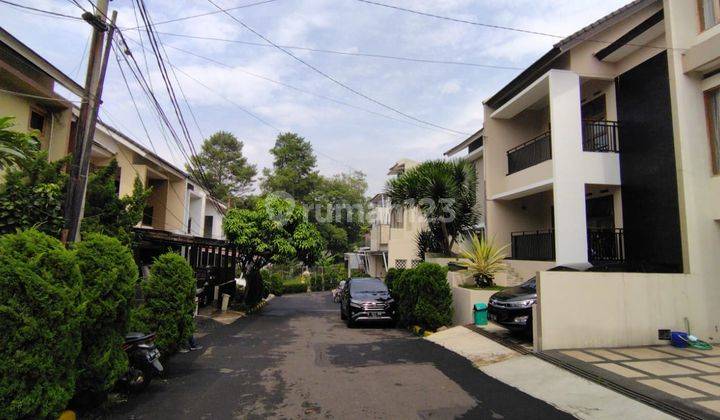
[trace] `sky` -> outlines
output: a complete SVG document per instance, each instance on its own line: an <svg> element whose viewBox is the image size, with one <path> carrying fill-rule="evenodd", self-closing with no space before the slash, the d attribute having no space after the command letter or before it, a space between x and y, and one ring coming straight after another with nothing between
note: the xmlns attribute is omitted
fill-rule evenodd
<svg viewBox="0 0 720 420"><path fill-rule="evenodd" d="M442 158L442 153L482 127L483 102L554 45L560 38L447 21L354 0L269 0L257 5L261 0L212 0L222 8L251 5L228 12L276 45L504 67L490 68L474 65L440 64L327 53L296 49L289 50L298 58L350 88L341 87L268 43L222 12L166 24L158 22L219 10L208 0L145 0L190 109L196 118L197 126L188 110L184 109L197 150L205 137L220 129L231 132L244 142L244 155L261 170L272 165L270 150L279 131L295 131L313 144L323 176L356 170L367 174L369 197L383 190L389 167L400 158L422 160ZM630 0L377 0L382 3L465 20L566 36L622 6ZM0 26L83 85L91 27L83 21L57 18L0 3ZM114 58L109 64L100 117L181 168L184 164L182 155L172 141L166 141L146 99L132 79L129 84L148 132L147 137ZM131 0L112 0L109 9L118 11L118 24L128 40L140 39ZM83 11L70 0L15 0L25 5L77 16ZM148 75L167 113L169 108L157 68L150 62ZM143 68L143 48L129 40L131 51ZM86 10L91 8L89 0L77 0ZM217 38L238 43L189 37Z"/></svg>

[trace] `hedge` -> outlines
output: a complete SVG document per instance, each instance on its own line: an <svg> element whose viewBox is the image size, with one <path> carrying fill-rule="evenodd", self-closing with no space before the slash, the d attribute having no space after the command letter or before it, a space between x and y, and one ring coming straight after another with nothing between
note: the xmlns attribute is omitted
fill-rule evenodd
<svg viewBox="0 0 720 420"><path fill-rule="evenodd" d="M82 332L82 349L78 362L79 377L76 386L76 398L80 397L86 403L92 398L110 389L127 369L128 361L122 346L128 328L129 314L134 296L134 287L138 278L138 270L130 250L117 239L98 234L89 234L75 246L79 267L84 279L82 295L86 308L86 314Z"/></svg>
<svg viewBox="0 0 720 420"><path fill-rule="evenodd" d="M384 280L387 287L391 294L396 298L395 288L396 284L395 284L405 270L396 268L390 268L387 272Z"/></svg>
<svg viewBox="0 0 720 420"><path fill-rule="evenodd" d="M196 282L192 268L183 257L175 253L169 252L158 257L154 262L150 270L150 276L142 285L142 289L145 300L141 306L133 311L131 324L133 330L157 334L156 343L165 358L175 352L182 346L186 344L194 330L193 312L196 289Z"/></svg>
<svg viewBox="0 0 720 420"><path fill-rule="evenodd" d="M3 335L0 350L0 418L55 418L73 396L76 376L75 363L81 347L81 329L84 312L81 302L82 277L73 252L66 250L59 241L36 230L32 229L21 233L0 236L0 329Z"/></svg>
<svg viewBox="0 0 720 420"><path fill-rule="evenodd" d="M340 281L345 280L347 277L346 269L344 264L335 264L324 267L316 267L316 273L311 277L310 281L311 291L317 291L330 290L334 289L338 286Z"/></svg>
<svg viewBox="0 0 720 420"><path fill-rule="evenodd" d="M451 324L453 312L452 303L452 292L446 278L448 269L437 264L427 263L422 263L413 269L408 269L403 272L399 280L394 281L394 290L399 300L398 307L401 323L408 326L417 324L426 330L435 330L440 327Z"/></svg>
<svg viewBox="0 0 720 420"><path fill-rule="evenodd" d="M283 294L306 293L308 285L305 283L301 283L298 281L293 281L291 282L287 282L283 284Z"/></svg>

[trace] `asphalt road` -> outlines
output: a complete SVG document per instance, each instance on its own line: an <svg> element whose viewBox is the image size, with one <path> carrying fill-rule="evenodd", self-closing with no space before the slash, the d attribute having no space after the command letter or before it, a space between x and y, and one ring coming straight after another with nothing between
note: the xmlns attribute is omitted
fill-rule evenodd
<svg viewBox="0 0 720 420"><path fill-rule="evenodd" d="M142 394L132 396L112 409L112 418L220 418L373 418L390 419L433 418L514 419L525 418L572 418L552 407L484 374L473 367L469 361L439 346L398 329L377 327L348 329L340 319L337 305L333 303L329 292L285 296L272 300L261 312L227 325L210 323L202 328L208 333L198 341L205 348L201 351L176 355L167 363L168 373L165 379L156 381Z"/></svg>

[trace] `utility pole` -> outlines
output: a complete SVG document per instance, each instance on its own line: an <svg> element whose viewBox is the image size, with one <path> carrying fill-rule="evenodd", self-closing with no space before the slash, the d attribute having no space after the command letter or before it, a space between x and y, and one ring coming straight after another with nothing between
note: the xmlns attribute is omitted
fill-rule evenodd
<svg viewBox="0 0 720 420"><path fill-rule="evenodd" d="M98 0L95 14L86 12L82 16L93 28L85 85L85 96L81 105L77 124L70 176L64 210L65 224L61 235L63 242L76 242L79 238L80 226L84 211L85 198L89 168L89 162L102 93L112 39L114 34L117 11L113 12L109 26L106 20L108 5L108 0Z"/></svg>

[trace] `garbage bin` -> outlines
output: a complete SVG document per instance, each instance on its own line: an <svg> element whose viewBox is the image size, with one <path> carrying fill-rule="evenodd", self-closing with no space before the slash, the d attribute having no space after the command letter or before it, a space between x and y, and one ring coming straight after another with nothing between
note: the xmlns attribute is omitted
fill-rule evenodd
<svg viewBox="0 0 720 420"><path fill-rule="evenodd" d="M473 313L474 317L475 325L481 326L483 325L487 325L487 305L484 303L476 303L473 307Z"/></svg>

